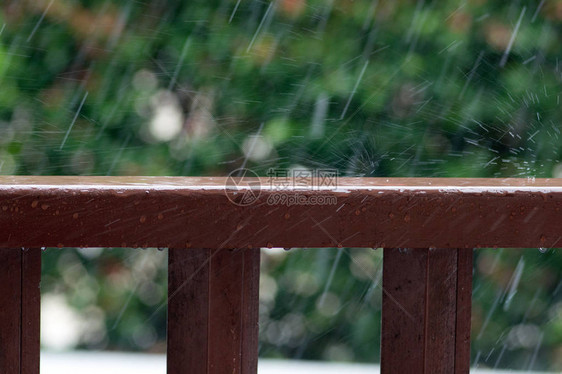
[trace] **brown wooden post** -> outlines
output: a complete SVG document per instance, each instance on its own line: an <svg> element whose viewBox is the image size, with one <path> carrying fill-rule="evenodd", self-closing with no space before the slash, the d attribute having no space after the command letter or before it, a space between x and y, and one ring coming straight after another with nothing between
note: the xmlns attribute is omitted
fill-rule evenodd
<svg viewBox="0 0 562 374"><path fill-rule="evenodd" d="M22 252L22 292L22 317L21 340L21 374L39 374L40 370L40 292L41 270L41 248L33 248Z"/></svg>
<svg viewBox="0 0 562 374"><path fill-rule="evenodd" d="M458 249L457 256L457 297L456 302L457 306L456 329L456 336L455 351L456 355L455 364L455 374L465 373L469 373L470 365L470 344L471 322L471 305L472 287L473 265L473 249Z"/></svg>
<svg viewBox="0 0 562 374"><path fill-rule="evenodd" d="M21 249L11 248L2 248L0 251L0 262L1 266L0 275L0 373L20 373L20 355L21 311L21 257L22 259Z"/></svg>
<svg viewBox="0 0 562 374"><path fill-rule="evenodd" d="M37 249L23 250L19 248L0 248L0 255L0 373L15 374L39 374L40 334L40 292L39 288L41 269L41 251Z"/></svg>
<svg viewBox="0 0 562 374"><path fill-rule="evenodd" d="M383 268L383 305L381 355L381 373L401 373L405 372L428 373L468 373L470 356L470 332L472 265L472 249L385 249Z"/></svg>
<svg viewBox="0 0 562 374"><path fill-rule="evenodd" d="M259 249L242 249L238 250L216 249L169 249L168 286L168 330L167 373L174 374L257 373L259 290Z"/></svg>

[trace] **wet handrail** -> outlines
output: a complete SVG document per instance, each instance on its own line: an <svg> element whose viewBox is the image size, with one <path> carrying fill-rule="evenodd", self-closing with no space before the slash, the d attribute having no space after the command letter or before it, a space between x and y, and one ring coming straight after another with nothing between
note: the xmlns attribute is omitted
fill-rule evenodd
<svg viewBox="0 0 562 374"><path fill-rule="evenodd" d="M473 247L562 247L562 179L346 178L338 178L337 182L317 186L284 184L264 178L167 177L82 177L0 176L0 331L0 373L39 374L39 317L40 247L169 247L168 276L168 373L225 373L257 373L260 253L260 247L384 247L381 349L381 372L468 373L470 361L470 321Z"/></svg>
<svg viewBox="0 0 562 374"><path fill-rule="evenodd" d="M254 247L396 247L442 248L515 247L549 247L562 246L560 224L562 220L562 179L465 179L429 178L339 178L337 186L309 189L290 186L271 186L266 178L249 180L254 183L233 186L227 178L201 177L73 177L9 176L0 178L0 226L0 247L62 246L67 247L94 246L119 247L231 248ZM236 201L249 190L251 194L249 201Z"/></svg>

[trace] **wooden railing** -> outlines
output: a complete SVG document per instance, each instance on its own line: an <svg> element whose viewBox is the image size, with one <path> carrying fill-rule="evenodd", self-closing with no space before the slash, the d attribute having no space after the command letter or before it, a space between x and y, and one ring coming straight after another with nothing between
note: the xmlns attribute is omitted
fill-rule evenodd
<svg viewBox="0 0 562 374"><path fill-rule="evenodd" d="M169 247L168 354L168 373L253 373L257 372L258 321L259 247L384 247L382 341L381 364L383 373L467 373L469 369L472 247L555 247L562 237L562 180L494 179L401 179L339 178L337 187L303 190L288 186L281 193L300 199L271 199L280 192L263 180L257 180L244 186L235 185L223 178L140 177L0 177L0 362L0 373L39 374L39 315L40 247Z"/></svg>

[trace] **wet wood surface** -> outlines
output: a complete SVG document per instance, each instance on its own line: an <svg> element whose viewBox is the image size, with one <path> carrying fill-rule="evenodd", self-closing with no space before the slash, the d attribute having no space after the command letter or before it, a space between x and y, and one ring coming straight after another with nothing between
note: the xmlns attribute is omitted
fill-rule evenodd
<svg viewBox="0 0 562 374"><path fill-rule="evenodd" d="M39 374L40 370L40 306L41 258L41 248L32 248L22 251L22 261L21 294L22 299L21 318L21 374Z"/></svg>
<svg viewBox="0 0 562 374"><path fill-rule="evenodd" d="M383 270L383 305L381 351L381 373L401 373L405 372L428 373L468 373L470 354L470 305L472 274L472 250L430 249L384 249Z"/></svg>
<svg viewBox="0 0 562 374"><path fill-rule="evenodd" d="M259 249L242 249L238 250L216 249L193 249L189 251L181 249L170 249L169 255L168 343L167 362L169 374L191 373L195 374L248 373L257 373L259 297Z"/></svg>
<svg viewBox="0 0 562 374"><path fill-rule="evenodd" d="M178 374L185 373L187 369L195 374L202 374L207 373L208 357L209 293L209 266L208 266L210 250L204 249L194 249L188 252L170 248L168 263L168 301L167 346L167 373L172 374Z"/></svg>
<svg viewBox="0 0 562 374"><path fill-rule="evenodd" d="M471 323L471 303L472 289L473 267L473 249L459 249L457 256L457 298L456 302L457 306L456 335L455 351L456 356L455 363L455 374L461 374L468 373L470 368L470 345Z"/></svg>
<svg viewBox="0 0 562 374"><path fill-rule="evenodd" d="M0 262L1 266L0 271L0 373L19 373L21 365L20 349L21 344L21 266L22 250L14 248L2 248L0 251Z"/></svg>
<svg viewBox="0 0 562 374"><path fill-rule="evenodd" d="M40 249L0 248L0 373L29 374L39 374L40 332L40 294L39 290L41 266L41 253Z"/></svg>
<svg viewBox="0 0 562 374"><path fill-rule="evenodd" d="M557 225L562 219L562 179L525 179L339 178L336 186L305 189L292 188L276 191L266 179L254 179L247 183L234 186L224 178L152 177L0 177L0 226L0 247L81 246L204 248L310 247L456 248L501 247L562 247L562 236ZM245 196L250 188L256 198L246 205L237 200Z"/></svg>

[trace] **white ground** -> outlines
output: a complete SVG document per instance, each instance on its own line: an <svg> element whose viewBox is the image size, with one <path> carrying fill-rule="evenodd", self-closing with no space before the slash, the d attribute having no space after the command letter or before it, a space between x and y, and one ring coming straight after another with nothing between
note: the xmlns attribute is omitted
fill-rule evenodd
<svg viewBox="0 0 562 374"><path fill-rule="evenodd" d="M41 374L125 374L131 373L138 374L165 374L165 356L144 354L95 352L67 352L61 353L41 352ZM371 374L376 373L380 370L378 365L333 363L285 360L259 360L259 374L284 374L288 373L295 374ZM523 372L496 371L477 369L470 372L477 374L499 373L503 374Z"/></svg>

